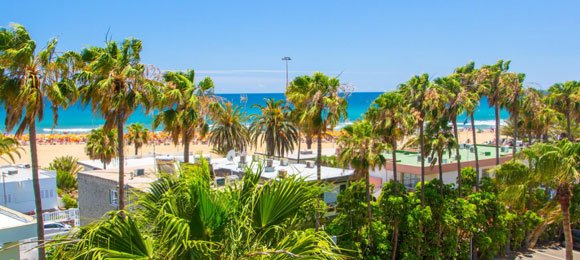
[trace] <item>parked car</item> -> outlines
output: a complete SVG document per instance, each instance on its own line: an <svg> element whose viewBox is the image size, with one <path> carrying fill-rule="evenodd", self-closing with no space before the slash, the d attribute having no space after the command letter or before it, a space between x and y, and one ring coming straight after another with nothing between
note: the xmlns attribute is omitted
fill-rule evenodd
<svg viewBox="0 0 580 260"><path fill-rule="evenodd" d="M50 234L55 233L66 232L70 231L72 227L71 226L67 224L58 223L54 222L56 223L46 223L44 224L44 228L45 234Z"/></svg>
<svg viewBox="0 0 580 260"><path fill-rule="evenodd" d="M580 250L580 229L572 229L572 236L573 244L573 248L576 249ZM564 235L562 235L561 238L561 245L564 246L565 246L565 242Z"/></svg>

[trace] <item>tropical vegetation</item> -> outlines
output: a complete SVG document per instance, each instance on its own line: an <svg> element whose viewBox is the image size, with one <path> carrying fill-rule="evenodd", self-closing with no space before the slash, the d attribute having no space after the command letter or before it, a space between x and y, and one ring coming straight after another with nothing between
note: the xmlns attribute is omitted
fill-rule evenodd
<svg viewBox="0 0 580 260"><path fill-rule="evenodd" d="M124 194L124 147L127 142L135 146L135 155L148 138L144 125L124 126L130 115L139 109L161 111L155 117L154 127L163 126L175 144L183 143L185 160L189 159L189 144L196 136L207 139L215 152L223 155L232 150L243 153L264 143L267 155L282 157L293 151L303 135L308 146L317 138L317 181L310 182L292 176L263 182L259 172L247 170L241 181L225 188L213 188L208 162L182 165L179 174L159 177L148 192L139 193L138 207L125 211L124 195L119 197L118 208L101 221L83 228L71 238L50 245L50 256L59 259L117 259L121 258L158 259L212 258L221 259L287 258L442 259L494 258L516 249L531 248L542 242L557 240L559 232L563 233L567 259L572 259L571 231L580 222L580 148L575 138L580 134L580 83L573 81L555 84L546 91L530 87L522 73L510 71L510 60L478 67L472 62L457 68L449 75L433 79L427 74L416 75L374 100L363 118L339 131L337 155L322 157L322 140L346 115L348 92L339 79L319 72L297 77L288 84L285 94L288 103L269 99L249 121L242 109L215 96L213 80L206 78L195 85L194 71L157 73L155 68L141 64L142 42L134 38L121 42L107 41L104 47L87 47L80 52L56 51L56 38L39 50L24 27L16 24L0 30L0 101L6 111L5 129L19 138L28 130L39 240L44 241L35 123L43 119L45 103L49 103L54 115L52 121L56 126L59 110L75 103L78 98L96 114L104 118L104 127L90 131L87 137L86 154L106 165L118 157L119 194ZM490 171L492 177L482 177L477 147L475 113L483 97L495 113L495 168ZM320 183L322 165L355 169L355 176L338 196L336 204L325 210L320 199L322 193L337 187ZM409 190L397 170L397 152L400 148L417 150L421 169L419 182ZM58 188L70 194L76 185L75 176L79 169L74 157L56 159L49 167L57 171ZM461 158L458 120L470 121L475 157L475 170ZM0 140L0 155L11 163L20 153L16 139L3 136ZM458 185L445 183L442 169L447 158L455 158ZM387 175L379 193L371 183L370 171L391 167ZM426 167L438 167L439 178L426 182ZM499 119L503 108L511 115L503 126ZM511 148L511 154L500 155L499 146ZM74 199L62 196L66 203L74 207ZM40 247L39 258L45 257L44 247Z"/></svg>

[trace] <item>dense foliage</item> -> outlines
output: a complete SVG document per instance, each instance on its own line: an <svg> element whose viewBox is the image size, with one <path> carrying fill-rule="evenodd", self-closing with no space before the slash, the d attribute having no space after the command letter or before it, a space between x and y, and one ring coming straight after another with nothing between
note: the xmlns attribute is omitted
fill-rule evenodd
<svg viewBox="0 0 580 260"><path fill-rule="evenodd" d="M83 228L72 239L65 242L55 242L51 255L56 259L101 259L120 258L143 259L245 259L266 258L283 259L297 257L323 259L333 259L340 258L337 247L327 233L314 231L310 222L314 204L321 188L315 183L293 178L280 179L259 184L261 174L247 171L242 181L236 185L221 189L214 189L210 184L210 173L207 161L199 164L182 168L179 176L164 176L151 185L150 193L143 194L138 211L124 216L115 212L99 222Z"/></svg>

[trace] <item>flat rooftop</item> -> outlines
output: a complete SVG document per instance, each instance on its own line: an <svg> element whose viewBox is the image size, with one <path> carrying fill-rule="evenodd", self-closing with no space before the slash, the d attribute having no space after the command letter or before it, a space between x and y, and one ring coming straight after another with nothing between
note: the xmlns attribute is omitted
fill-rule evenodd
<svg viewBox="0 0 580 260"><path fill-rule="evenodd" d="M32 180L32 169L28 168L24 165L8 165L6 166L0 166L0 172L4 177L4 182L18 182L23 181ZM42 179L56 178L56 174L55 172L39 169L39 178Z"/></svg>
<svg viewBox="0 0 580 260"><path fill-rule="evenodd" d="M397 151L396 155L398 164L405 165L420 167L420 159L418 159L419 153L411 151ZM478 150L479 160L483 160L495 158L495 146L493 146L478 144L477 146ZM461 145L460 152L460 156L461 162L475 161L475 154L471 149L472 145ZM444 153L443 157L443 164L456 163L455 156L455 150L453 150L451 154ZM512 147L500 147L500 157L508 156L512 154ZM392 160L392 157L391 153L386 153L385 157ZM425 158L425 164L429 165L427 158Z"/></svg>
<svg viewBox="0 0 580 260"><path fill-rule="evenodd" d="M133 176L133 173L136 168L126 168L124 176L125 178L125 182L129 187L138 189L146 192L149 188L150 184L158 179L157 175L154 171L145 169L145 174L140 176ZM86 171L78 173L81 175L86 175L117 182L119 176L118 169L114 169L110 170L108 169L106 170L102 170Z"/></svg>
<svg viewBox="0 0 580 260"><path fill-rule="evenodd" d="M183 163L183 155L176 155L160 154L155 156L132 157L128 157L124 159L125 168L145 168L150 167L154 170L155 159L164 160L175 160ZM103 163L99 160L83 160L78 162L81 166L89 167L95 169L103 169ZM119 165L119 161L117 159L113 159L110 163L106 165L106 169L118 170ZM200 156L197 155L190 155L190 163L196 158ZM204 157L209 157L209 153L208 155L204 155Z"/></svg>
<svg viewBox="0 0 580 260"><path fill-rule="evenodd" d="M33 217L29 216L2 206L0 206L0 229L3 229L15 227L28 225L28 224L36 222Z"/></svg>
<svg viewBox="0 0 580 260"><path fill-rule="evenodd" d="M300 153L300 160L316 160L317 154L318 149L305 150L303 147ZM324 156L331 156L336 154L336 148L322 148L320 153ZM285 158L296 161L298 158L298 154L297 150L293 152L286 155Z"/></svg>
<svg viewBox="0 0 580 260"><path fill-rule="evenodd" d="M307 181L317 180L316 167L308 168L306 164L294 164L290 163L286 166L282 166L280 160L273 160L272 171L266 171L266 161L262 159L257 162L252 162L251 155L246 158L247 166L254 171L258 171L258 167L262 166L262 178L273 179L277 178L279 170L286 170L288 176L296 176L303 178ZM354 170L345 169L328 167L323 166L321 169L321 180L331 180L349 177L353 175ZM214 170L222 169L223 170L229 170L233 172L241 172L245 169L238 167L240 161L240 157L236 157L231 161L225 158L216 159L212 159L211 164Z"/></svg>

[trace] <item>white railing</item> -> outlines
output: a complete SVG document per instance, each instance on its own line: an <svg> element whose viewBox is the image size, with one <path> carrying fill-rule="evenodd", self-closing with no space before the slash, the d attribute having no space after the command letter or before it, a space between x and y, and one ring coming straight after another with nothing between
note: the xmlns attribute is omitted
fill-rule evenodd
<svg viewBox="0 0 580 260"><path fill-rule="evenodd" d="M79 226L80 224L80 218L79 209L77 208L72 208L70 209L51 212L47 212L43 213L43 220L46 222L56 222L69 221L73 220L74 222L74 226Z"/></svg>

